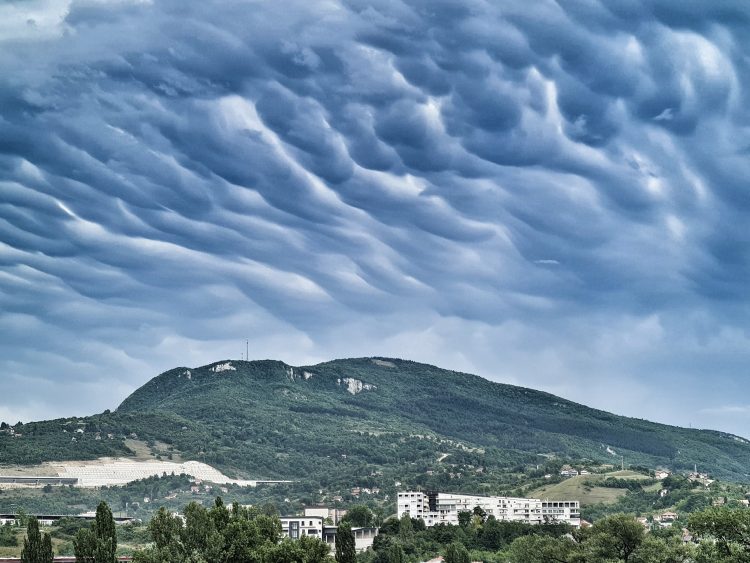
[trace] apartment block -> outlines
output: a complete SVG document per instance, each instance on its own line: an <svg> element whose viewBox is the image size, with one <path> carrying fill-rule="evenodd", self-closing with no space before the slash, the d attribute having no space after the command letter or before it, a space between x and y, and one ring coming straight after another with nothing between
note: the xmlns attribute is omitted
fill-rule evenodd
<svg viewBox="0 0 750 563"><path fill-rule="evenodd" d="M406 514L413 518L421 518L428 527L443 523L457 525L459 512L472 512L476 506L480 508L488 515L492 515L499 521L516 521L532 524L540 524L550 522L564 522L576 527L580 527L580 505L578 501L552 501L524 498L468 495L448 493L408 491L398 493L397 504L399 517Z"/></svg>

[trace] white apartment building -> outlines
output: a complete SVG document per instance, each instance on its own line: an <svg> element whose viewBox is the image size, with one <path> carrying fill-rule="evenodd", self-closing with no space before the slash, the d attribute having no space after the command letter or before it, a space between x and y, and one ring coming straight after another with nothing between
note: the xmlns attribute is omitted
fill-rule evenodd
<svg viewBox="0 0 750 563"><path fill-rule="evenodd" d="M506 497L491 497L445 493L408 491L398 493L397 508L399 517L406 514L413 518L421 518L428 527L443 523L457 525L459 513L465 511L472 512L475 507L480 507L485 513L503 521L518 521L531 524L539 524L547 522L564 522L576 527L580 527L580 506L578 501L544 501L537 499Z"/></svg>

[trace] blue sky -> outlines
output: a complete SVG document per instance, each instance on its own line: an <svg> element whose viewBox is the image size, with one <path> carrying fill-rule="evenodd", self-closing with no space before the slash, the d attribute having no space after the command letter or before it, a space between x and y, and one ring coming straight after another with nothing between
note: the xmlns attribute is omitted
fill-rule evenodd
<svg viewBox="0 0 750 563"><path fill-rule="evenodd" d="M548 391L613 412L687 426L710 427L750 436L750 403L745 382L750 362L750 186L750 10L744 1L623 1L343 0L274 2L190 0L16 0L0 5L0 418L11 422L93 412L116 407L124 396L162 370L240 356L249 338L251 358L277 358L298 366L339 357L382 355L408 358Z"/></svg>

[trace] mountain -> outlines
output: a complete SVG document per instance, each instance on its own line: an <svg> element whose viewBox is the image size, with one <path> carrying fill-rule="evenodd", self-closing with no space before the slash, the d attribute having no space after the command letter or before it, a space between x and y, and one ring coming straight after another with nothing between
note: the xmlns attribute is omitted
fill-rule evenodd
<svg viewBox="0 0 750 563"><path fill-rule="evenodd" d="M78 459L109 455L128 455L134 439L147 444L155 454L204 461L238 477L295 479L317 487L344 490L355 485L375 487L396 480L412 485L484 489L513 488L513 474L542 464L541 472L566 459L588 459L604 463L670 467L681 471L698 467L722 479L744 481L750 460L750 443L742 438L719 432L675 427L603 412L543 392L489 381L480 377L399 359L362 358L331 361L313 366L294 367L278 361L222 361L198 368L177 367L152 379L126 399L117 410L90 417L24 424L22 440L0 434L0 448L8 462L32 463L52 459ZM83 428L74 442L66 429Z"/></svg>

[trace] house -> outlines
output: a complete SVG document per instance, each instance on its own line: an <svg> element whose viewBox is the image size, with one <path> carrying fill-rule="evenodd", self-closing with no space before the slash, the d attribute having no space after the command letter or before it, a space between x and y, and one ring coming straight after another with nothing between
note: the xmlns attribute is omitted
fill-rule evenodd
<svg viewBox="0 0 750 563"><path fill-rule="evenodd" d="M662 527L671 527L678 517L677 513L668 511L658 515L654 516L654 521Z"/></svg>
<svg viewBox="0 0 750 563"><path fill-rule="evenodd" d="M578 470L572 469L564 469L560 471L560 475L564 477L569 477L578 476L579 474Z"/></svg>
<svg viewBox="0 0 750 563"><path fill-rule="evenodd" d="M654 474L654 477L658 480L662 480L670 476L670 472L665 470L656 470Z"/></svg>

